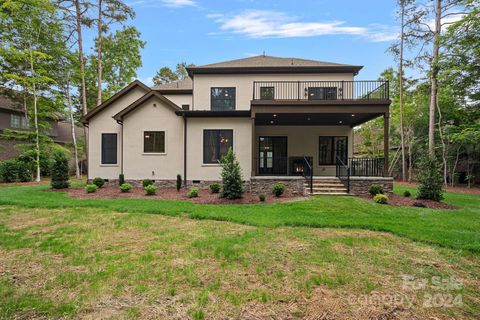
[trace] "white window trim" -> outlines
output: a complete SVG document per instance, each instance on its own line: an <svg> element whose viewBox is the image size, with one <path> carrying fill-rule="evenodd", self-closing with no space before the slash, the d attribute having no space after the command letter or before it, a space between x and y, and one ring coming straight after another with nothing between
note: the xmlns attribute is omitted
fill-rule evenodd
<svg viewBox="0 0 480 320"><path fill-rule="evenodd" d="M142 148L142 152L141 155L144 156L166 156L168 153L168 143L167 145L168 137L168 133L166 129L160 129L157 128L153 129L144 129L141 133L141 137L142 145L141 143ZM159 152L161 153L155 152L144 152L145 148L144 143L144 135L146 131L155 132L164 132L165 136L165 142L164 140L165 148L165 152Z"/></svg>

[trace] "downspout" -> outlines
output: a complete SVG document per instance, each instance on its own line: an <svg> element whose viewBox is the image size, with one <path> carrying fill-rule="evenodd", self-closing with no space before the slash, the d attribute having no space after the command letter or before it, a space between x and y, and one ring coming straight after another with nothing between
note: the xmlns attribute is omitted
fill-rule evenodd
<svg viewBox="0 0 480 320"><path fill-rule="evenodd" d="M188 186L187 185L187 119L184 113L183 117L184 121L184 187Z"/></svg>
<svg viewBox="0 0 480 320"><path fill-rule="evenodd" d="M121 124L121 173L123 176L124 172L124 145L123 128L123 121L119 120L117 120L117 122L120 126Z"/></svg>

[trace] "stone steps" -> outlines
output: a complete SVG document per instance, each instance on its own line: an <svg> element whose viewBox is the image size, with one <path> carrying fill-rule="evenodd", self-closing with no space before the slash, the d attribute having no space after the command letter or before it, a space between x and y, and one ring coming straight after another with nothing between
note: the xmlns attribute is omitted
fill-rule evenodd
<svg viewBox="0 0 480 320"><path fill-rule="evenodd" d="M305 193L312 195L348 195L347 190L341 181L337 178L327 178L323 179L315 178L312 182L312 189L311 191L308 182L304 182Z"/></svg>

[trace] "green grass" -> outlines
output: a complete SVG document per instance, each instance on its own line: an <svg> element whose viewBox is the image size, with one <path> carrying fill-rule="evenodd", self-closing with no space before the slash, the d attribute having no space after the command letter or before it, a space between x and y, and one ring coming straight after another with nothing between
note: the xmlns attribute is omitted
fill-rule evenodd
<svg viewBox="0 0 480 320"><path fill-rule="evenodd" d="M66 193L49 191L48 186L12 186L0 188L0 205L13 205L34 208L48 208L53 209L86 207L103 208L120 212L133 212L152 213L173 216L187 216L194 219L208 219L222 221L228 221L255 226L277 227L282 226L327 227L364 229L388 232L414 240L435 245L480 253L480 196L454 193L445 193L445 201L458 207L458 210L436 210L423 208L387 206L373 203L354 197L321 196L302 201L272 204L238 205L210 205L194 204L187 201L177 201L142 199L107 199L83 200L70 198ZM395 192L401 194L407 187L395 188ZM416 190L410 189L413 195Z"/></svg>

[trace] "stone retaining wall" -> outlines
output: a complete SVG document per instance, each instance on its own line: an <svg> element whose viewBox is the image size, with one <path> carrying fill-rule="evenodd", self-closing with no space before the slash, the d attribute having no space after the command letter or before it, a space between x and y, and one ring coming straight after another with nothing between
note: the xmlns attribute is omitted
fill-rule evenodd
<svg viewBox="0 0 480 320"><path fill-rule="evenodd" d="M385 193L390 194L393 192L393 178L389 177L350 177L350 194L357 195L369 195L368 191L369 187L373 184L378 184L383 186Z"/></svg>
<svg viewBox="0 0 480 320"><path fill-rule="evenodd" d="M273 177L271 178L255 177L251 179L251 191L257 193L266 193L270 194L272 191L273 185L277 183L284 183L286 190L286 192L290 192L297 195L304 195L304 178L279 178Z"/></svg>

